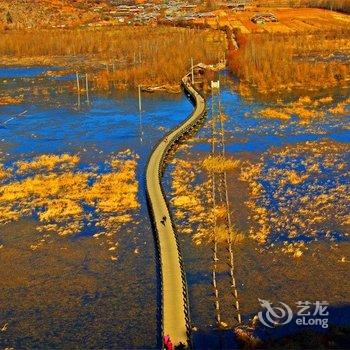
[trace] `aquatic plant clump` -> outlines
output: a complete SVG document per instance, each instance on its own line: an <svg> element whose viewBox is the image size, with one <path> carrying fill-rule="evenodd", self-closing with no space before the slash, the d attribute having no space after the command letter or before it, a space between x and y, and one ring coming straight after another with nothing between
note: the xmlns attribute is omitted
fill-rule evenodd
<svg viewBox="0 0 350 350"><path fill-rule="evenodd" d="M82 171L78 168L80 160L79 155L71 155L67 154L57 155L45 154L28 161L17 161L12 168L7 168L3 165L0 166L0 178L2 182L0 189L0 224L6 224L24 217L33 217L38 219L38 232L54 232L62 236L75 234L83 230L87 223L94 226L96 231L111 235L117 233L123 224L131 222L136 211L140 206L137 198L138 184L136 177L137 156L130 151L112 155L105 165L110 171L106 173L100 173L98 168L88 171Z"/></svg>
<svg viewBox="0 0 350 350"><path fill-rule="evenodd" d="M212 236L212 232L213 222L212 199L210 195L210 182L206 181L202 183L196 183L197 177L202 171L196 173L191 169L194 169L194 163L181 159L176 159L173 161L174 165L174 169L172 175L173 179L172 186L172 198L171 202L175 210L175 218L181 221L180 229L182 233L193 234L193 241L197 244L201 244L203 240L205 241ZM197 165L198 169L200 169L199 163Z"/></svg>
<svg viewBox="0 0 350 350"><path fill-rule="evenodd" d="M171 201L175 211L175 218L181 222L179 226L180 232L192 235L192 239L197 246L203 243L210 243L215 236L216 242L226 242L229 235L234 238L236 243L242 241L244 237L241 233L237 231L233 224L230 233L228 227L224 223L227 216L227 208L223 205L217 205L213 208L212 183L207 173L214 170L214 172L231 171L238 168L240 163L238 160L226 159L219 157L209 157L201 161L178 159L173 160L174 166L172 188L172 199ZM218 224L215 226L215 218ZM192 169L197 169L195 173Z"/></svg>
<svg viewBox="0 0 350 350"><path fill-rule="evenodd" d="M279 107L270 107L264 108L258 111L258 116L268 119L277 119L287 121L296 116L300 124L308 124L314 120L323 118L327 115L338 116L346 116L350 111L350 99L348 98L335 103L332 96L316 99L312 99L308 96L303 96L293 102L285 104L281 103Z"/></svg>
<svg viewBox="0 0 350 350"><path fill-rule="evenodd" d="M16 162L17 172L20 174L31 172L46 171L51 171L57 168L63 169L74 168L78 164L79 160L79 156L75 155L64 154L60 155L52 155L42 155L37 157L31 161L20 161Z"/></svg>
<svg viewBox="0 0 350 350"><path fill-rule="evenodd" d="M13 97L14 96L5 95L4 96L0 96L0 106L10 105L14 105L21 104L23 101L23 96Z"/></svg>
<svg viewBox="0 0 350 350"><path fill-rule="evenodd" d="M302 243L295 248L301 251L303 245L316 240L325 240L336 241L346 239L349 226L349 212L350 202L348 194L350 190L348 179L350 175L349 161L350 149L348 145L327 141L301 143L295 146L286 146L279 150L265 152L257 163L247 162L242 166L240 178L248 183L250 197L246 204L250 210L250 236L261 244L268 245L273 245L277 243ZM296 256L302 255L293 250L293 244L284 248L284 252L292 252Z"/></svg>
<svg viewBox="0 0 350 350"><path fill-rule="evenodd" d="M232 170L238 167L241 161L228 158L221 156L209 156L203 161L202 166L207 172L211 172L220 173L226 171Z"/></svg>

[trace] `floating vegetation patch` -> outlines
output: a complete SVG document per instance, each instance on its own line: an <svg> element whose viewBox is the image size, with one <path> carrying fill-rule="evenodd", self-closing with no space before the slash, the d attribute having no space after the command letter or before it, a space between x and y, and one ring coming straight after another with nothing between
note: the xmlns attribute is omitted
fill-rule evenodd
<svg viewBox="0 0 350 350"><path fill-rule="evenodd" d="M211 155L204 159L202 166L207 172L211 172L220 173L226 171L232 170L238 167L241 161L228 158L219 155L217 156L213 156Z"/></svg>
<svg viewBox="0 0 350 350"><path fill-rule="evenodd" d="M111 236L117 233L123 225L133 221L133 215L140 205L137 198L138 184L136 177L136 169L138 156L128 150L111 156L101 167L91 167L87 170L80 170L80 156L67 154L57 155L45 154L28 161L18 161L11 167L6 167L0 163L0 226L24 217L31 217L38 220L37 232L54 232L61 236L77 234L83 231L87 226L93 229L96 237L103 235Z"/></svg>
<svg viewBox="0 0 350 350"><path fill-rule="evenodd" d="M23 101L23 96L16 97L8 96L10 95L6 95L4 96L0 96L0 106L8 105L12 105L21 104Z"/></svg>
<svg viewBox="0 0 350 350"><path fill-rule="evenodd" d="M203 161L176 159L173 161L174 165L172 187L172 201L175 211L175 218L182 223L178 226L181 233L192 234L192 238L196 245L211 242L215 238L217 242L226 242L229 234L233 237L236 242L243 240L243 235L237 231L234 225L231 227L233 232L229 232L227 226L219 223L215 228L214 221L216 217L217 222L225 220L227 216L227 208L223 205L217 205L213 208L212 183L207 172L211 171L215 172L219 172L238 169L240 161L218 156L214 157L210 156Z"/></svg>
<svg viewBox="0 0 350 350"><path fill-rule="evenodd" d="M10 171L3 166L3 164L0 164L0 183L4 180L9 176L10 176L11 172L12 171Z"/></svg>
<svg viewBox="0 0 350 350"><path fill-rule="evenodd" d="M290 114L289 114L284 111L279 110L272 108L267 108L260 110L259 113L262 117L270 119L277 119L284 120L288 120L291 118Z"/></svg>
<svg viewBox="0 0 350 350"><path fill-rule="evenodd" d="M333 98L330 96L317 99L312 99L308 96L302 96L297 100L288 104L285 104L281 102L279 107L270 107L264 108L256 112L260 116L269 119L290 120L293 116L297 117L300 124L307 124L316 119L322 118L327 115L344 116L350 113L350 99L343 100L337 103L333 103Z"/></svg>
<svg viewBox="0 0 350 350"><path fill-rule="evenodd" d="M212 201L210 189L211 189L210 181L198 182L197 176L201 176L202 172L199 162L193 161L190 162L182 159L173 159L174 169L172 173L172 203L175 209L175 218L181 221L181 225L179 226L180 232L188 234L193 234L193 239L196 244L201 244L203 240L212 235L213 227L213 220ZM195 174L193 169L198 169Z"/></svg>
<svg viewBox="0 0 350 350"><path fill-rule="evenodd" d="M42 155L38 157L31 161L20 161L16 162L17 172L21 174L30 172L47 171L53 171L54 169L65 170L72 169L78 164L79 160L79 156L75 155L64 154L60 155L52 155Z"/></svg>
<svg viewBox="0 0 350 350"><path fill-rule="evenodd" d="M284 244L284 251L298 257L307 243L318 240L328 240L333 241L346 240L348 236L347 232L349 228L350 186L349 180L350 176L350 145L323 140L318 142L308 142L286 146L281 149L265 152L256 163L247 161L242 167L240 178L248 183L250 197L246 204L251 212L250 219L250 236L262 244L272 246L279 242Z"/></svg>
<svg viewBox="0 0 350 350"><path fill-rule="evenodd" d="M350 114L350 98L349 98L345 100L340 102L335 106L331 109L330 110L331 113L337 115L341 115Z"/></svg>

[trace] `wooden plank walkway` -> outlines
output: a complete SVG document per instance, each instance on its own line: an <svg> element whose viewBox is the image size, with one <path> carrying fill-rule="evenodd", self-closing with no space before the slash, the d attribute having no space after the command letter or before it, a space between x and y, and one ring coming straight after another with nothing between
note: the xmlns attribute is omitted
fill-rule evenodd
<svg viewBox="0 0 350 350"><path fill-rule="evenodd" d="M190 83L190 73L182 79L182 84L185 92L193 101L195 108L191 115L186 120L171 131L156 145L149 159L146 170L146 189L150 211L153 220L157 242L158 251L158 255L160 259L159 265L161 269L162 307L162 336L169 335L174 347L181 343L186 346L190 347L190 325L186 279L182 264L181 255L178 244L168 205L163 190L161 182L162 174L165 164L165 156L170 150L184 135L193 131L195 126L200 119L204 117L206 108L204 99L195 89Z"/></svg>

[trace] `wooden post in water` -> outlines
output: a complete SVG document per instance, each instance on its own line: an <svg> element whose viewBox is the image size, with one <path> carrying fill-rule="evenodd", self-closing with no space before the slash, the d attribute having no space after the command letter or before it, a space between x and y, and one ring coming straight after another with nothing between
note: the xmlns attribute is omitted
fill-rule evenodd
<svg viewBox="0 0 350 350"><path fill-rule="evenodd" d="M141 91L141 87L142 86L138 85L138 94L139 112L139 121L140 137L140 141L142 144L143 138L142 119L142 106Z"/></svg>
<svg viewBox="0 0 350 350"><path fill-rule="evenodd" d="M191 72L192 82L192 86L194 83L194 69L193 62L193 58L191 58Z"/></svg>
<svg viewBox="0 0 350 350"><path fill-rule="evenodd" d="M80 96L80 87L79 74L80 73L76 72L76 78L77 86L78 100L77 105L78 103L78 108L79 110L81 105Z"/></svg>
<svg viewBox="0 0 350 350"><path fill-rule="evenodd" d="M88 74L86 73L85 77L86 93L86 103L89 104L90 104L89 95L89 87L88 78Z"/></svg>
<svg viewBox="0 0 350 350"><path fill-rule="evenodd" d="M139 108L140 113L142 109L141 93L141 88L139 84L138 87L138 94Z"/></svg>

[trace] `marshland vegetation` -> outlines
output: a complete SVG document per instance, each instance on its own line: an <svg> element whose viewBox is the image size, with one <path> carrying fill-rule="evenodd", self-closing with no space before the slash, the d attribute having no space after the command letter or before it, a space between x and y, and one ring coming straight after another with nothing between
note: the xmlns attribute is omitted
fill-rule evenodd
<svg viewBox="0 0 350 350"><path fill-rule="evenodd" d="M11 167L0 164L0 225L2 225L19 220L24 217L37 217L38 221L37 231L42 232L52 232L62 236L77 234L83 229L85 220L93 221L99 232L96 237L105 234L109 236L116 234L123 225L132 221L132 215L139 207L137 196L138 184L136 177L137 156L128 150L110 157L106 165L110 171L103 174L97 174L95 169L84 171L79 171L80 156L76 154L63 154L59 155L49 154L44 154L27 161L19 160ZM96 213L96 219L92 218L92 211ZM85 211L87 205L91 208L89 212ZM34 244L31 249L37 249Z"/></svg>
<svg viewBox="0 0 350 350"><path fill-rule="evenodd" d="M216 63L225 53L225 37L223 33L210 30L199 30L158 26L154 27L139 26L135 27L125 26L125 27L70 29L49 29L15 30L3 32L0 44L0 56L9 63L20 63L22 59L27 63L29 58L33 65L44 62L54 64L66 64L76 69L85 70L89 69L95 72L93 80L95 87L106 90L111 86L122 87L134 87L140 85L153 86L166 85L178 85L181 78L188 69L192 58L195 62Z"/></svg>
<svg viewBox="0 0 350 350"><path fill-rule="evenodd" d="M294 88L317 90L326 88L341 87L348 87L350 83L350 67L348 63L349 55L350 31L346 29L332 30L306 34L284 33L238 34L237 38L240 50L230 50L229 55L229 67L240 79L243 84L256 87L260 92L277 91L289 91Z"/></svg>
<svg viewBox="0 0 350 350"><path fill-rule="evenodd" d="M338 117L345 117L350 111L350 98L340 99L339 102L333 103L333 97L329 96L321 98L312 98L308 96L302 96L293 102L285 103L281 101L273 107L266 107L258 111L259 118L260 117L272 119L289 120L294 116L298 117L298 122L302 124L308 124L313 120L323 118L328 114Z"/></svg>

